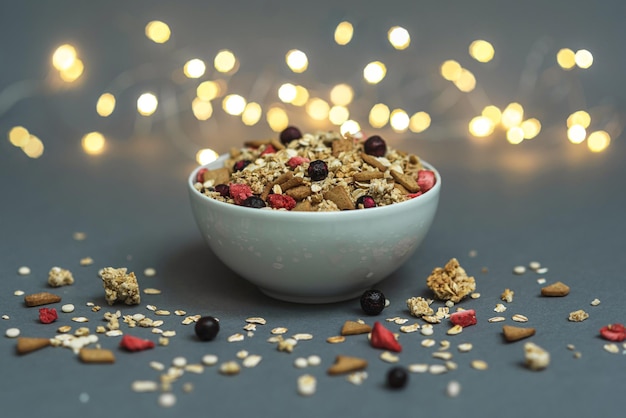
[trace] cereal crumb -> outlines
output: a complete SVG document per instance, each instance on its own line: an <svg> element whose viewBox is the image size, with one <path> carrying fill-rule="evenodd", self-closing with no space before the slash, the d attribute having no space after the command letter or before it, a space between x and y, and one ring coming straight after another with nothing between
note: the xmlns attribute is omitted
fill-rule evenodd
<svg viewBox="0 0 626 418"><path fill-rule="evenodd" d="M31 274L31 270L29 267L25 266L22 266L18 268L18 274L22 276L25 276Z"/></svg>
<svg viewBox="0 0 626 418"><path fill-rule="evenodd" d="M146 268L144 271L144 276L148 277L152 277L156 275L156 270L153 268Z"/></svg>
<svg viewBox="0 0 626 418"><path fill-rule="evenodd" d="M504 291L501 295L501 300L506 301L504 302L510 303L513 301L514 293L515 292L507 288Z"/></svg>
<svg viewBox="0 0 626 418"><path fill-rule="evenodd" d="M72 274L69 270L63 269L59 267L52 267L49 273L48 280L48 284L53 287L58 287L67 285L71 285L75 282Z"/></svg>
<svg viewBox="0 0 626 418"><path fill-rule="evenodd" d="M21 332L19 328L8 328L5 332L5 336L9 338L16 338L19 336Z"/></svg>
<svg viewBox="0 0 626 418"><path fill-rule="evenodd" d="M535 344L531 342L527 342L524 346L525 362L526 366L530 369L536 371L544 369L549 365L550 361L550 354L546 350Z"/></svg>
<svg viewBox="0 0 626 418"><path fill-rule="evenodd" d="M588 313L581 309L581 310L574 311L569 314L568 320L574 322L581 322L585 320L589 317Z"/></svg>
<svg viewBox="0 0 626 418"><path fill-rule="evenodd" d="M434 293L436 297L441 300L450 300L456 303L460 301L466 296L475 291L476 286L474 277L468 276L463 268L459 264L457 258L451 258L443 268L439 267L435 268L427 279L427 285Z"/></svg>
<svg viewBox="0 0 626 418"><path fill-rule="evenodd" d="M109 305L113 305L117 301L122 301L128 305L140 304L140 293L138 284L134 272L126 274L127 268L117 268L107 267L103 269L102 278L105 291L105 297Z"/></svg>
<svg viewBox="0 0 626 418"><path fill-rule="evenodd" d="M456 397L460 394L461 386L459 382L457 381L450 381L447 386L446 389L446 395L449 397Z"/></svg>
<svg viewBox="0 0 626 418"><path fill-rule="evenodd" d="M507 309L508 308L504 305L500 303L497 303L494 309L495 312L501 313L506 311Z"/></svg>
<svg viewBox="0 0 626 418"><path fill-rule="evenodd" d="M513 267L513 273L517 275L521 275L525 273L526 271L526 267L521 265L520 265Z"/></svg>
<svg viewBox="0 0 626 418"><path fill-rule="evenodd" d="M421 317L425 315L430 315L434 314L434 310L429 306L432 304L433 300L420 297L414 297L407 299L406 303L412 316Z"/></svg>
<svg viewBox="0 0 626 418"><path fill-rule="evenodd" d="M599 299L595 298L590 304L593 306L597 306L602 302Z"/></svg>
<svg viewBox="0 0 626 418"><path fill-rule="evenodd" d="M89 257L83 257L85 258L81 258L79 264L82 266L88 266L93 264L94 262L93 258Z"/></svg>

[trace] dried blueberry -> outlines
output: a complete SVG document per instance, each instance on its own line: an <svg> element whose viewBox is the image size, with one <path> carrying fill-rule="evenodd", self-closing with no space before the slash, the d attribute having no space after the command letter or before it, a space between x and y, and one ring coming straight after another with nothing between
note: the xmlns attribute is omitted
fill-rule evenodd
<svg viewBox="0 0 626 418"><path fill-rule="evenodd" d="M223 197L228 197L230 193L230 188L228 185L224 184L219 184L214 187L214 190L219 193Z"/></svg>
<svg viewBox="0 0 626 418"><path fill-rule="evenodd" d="M328 174L328 167L326 163L322 160L315 160L310 163L308 169L308 174L312 181L318 181L322 180L326 178Z"/></svg>
<svg viewBox="0 0 626 418"><path fill-rule="evenodd" d="M387 383L390 388L397 389L403 388L407 384L408 380L408 374L406 369L398 366L399 367L394 367L390 369L387 373Z"/></svg>
<svg viewBox="0 0 626 418"><path fill-rule="evenodd" d="M363 195L358 198L356 202L356 208L359 209L363 208L364 209L375 207L377 206L375 201L373 197L368 195Z"/></svg>
<svg viewBox="0 0 626 418"><path fill-rule="evenodd" d="M381 313L385 306L386 300L385 295L379 290L375 289L365 290L360 299L360 304L362 309L366 314L371 315L377 315Z"/></svg>
<svg viewBox="0 0 626 418"><path fill-rule="evenodd" d="M196 323L194 328L196 336L203 341L209 341L214 339L217 335L220 329L219 322L216 318L209 316L204 316L199 319Z"/></svg>
<svg viewBox="0 0 626 418"><path fill-rule="evenodd" d="M240 171L242 170L250 164L251 164L251 161L249 160L240 160L234 163L233 170L236 171Z"/></svg>
<svg viewBox="0 0 626 418"><path fill-rule="evenodd" d="M302 134L300 130L294 126L290 126L286 128L280 133L280 141L285 145L289 144L291 141L297 139L302 138Z"/></svg>
<svg viewBox="0 0 626 418"><path fill-rule="evenodd" d="M366 154L378 157L385 156L387 148L385 142L379 135L375 135L370 137L365 141L364 146L364 150Z"/></svg>
<svg viewBox="0 0 626 418"><path fill-rule="evenodd" d="M242 206L253 208L262 208L266 207L266 203L260 197L253 195L247 198L242 202Z"/></svg>

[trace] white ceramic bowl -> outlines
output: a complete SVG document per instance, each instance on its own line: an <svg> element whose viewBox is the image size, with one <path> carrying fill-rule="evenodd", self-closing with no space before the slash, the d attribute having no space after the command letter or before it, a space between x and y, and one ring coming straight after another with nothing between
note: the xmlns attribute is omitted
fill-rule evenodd
<svg viewBox="0 0 626 418"><path fill-rule="evenodd" d="M189 177L188 182L192 211L202 235L216 256L232 270L260 288L265 294L281 300L304 303L329 303L354 298L384 279L406 262L423 241L433 221L437 209L441 185L441 176L431 165L422 162L426 168L435 171L436 183L434 187L422 195L405 202L375 208L336 212L291 212L248 208L222 202L206 196L197 191L194 186L197 171L204 167L210 169L222 167L227 154L210 164L195 169Z"/></svg>

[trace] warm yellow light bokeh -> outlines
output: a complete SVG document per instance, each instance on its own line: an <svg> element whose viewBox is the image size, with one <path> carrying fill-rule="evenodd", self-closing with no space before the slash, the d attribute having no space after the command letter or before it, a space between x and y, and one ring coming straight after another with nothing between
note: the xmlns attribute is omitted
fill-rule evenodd
<svg viewBox="0 0 626 418"><path fill-rule="evenodd" d="M327 119L329 115L330 109L330 105L324 100L320 98L311 98L307 103L305 108L308 115L313 119L319 121Z"/></svg>
<svg viewBox="0 0 626 418"><path fill-rule="evenodd" d="M42 156L44 151L44 145L42 141L37 137L31 134L27 142L22 148L23 151L29 158L36 159Z"/></svg>
<svg viewBox="0 0 626 418"><path fill-rule="evenodd" d="M330 94L330 100L333 104L341 106L345 106L349 105L352 101L354 96L354 90L350 85L346 84L337 84L331 89Z"/></svg>
<svg viewBox="0 0 626 418"><path fill-rule="evenodd" d="M363 71L364 78L368 83L372 84L376 84L383 80L386 75L386 68L385 64L379 61L374 61L367 64Z"/></svg>
<svg viewBox="0 0 626 418"><path fill-rule="evenodd" d="M103 117L107 117L111 115L115 109L116 103L116 99L114 95L110 93L103 93L99 98L96 105L96 110L98 114Z"/></svg>
<svg viewBox="0 0 626 418"><path fill-rule="evenodd" d="M103 134L99 132L90 132L83 136L81 143L84 152L90 155L98 155L103 153L106 144L106 140Z"/></svg>
<svg viewBox="0 0 626 418"><path fill-rule="evenodd" d="M334 35L334 39L336 43L340 45L344 45L348 44L351 40L353 36L354 29L352 24L347 21L343 21L338 24L335 30Z"/></svg>
<svg viewBox="0 0 626 418"><path fill-rule="evenodd" d="M156 110L158 106L158 99L154 94L150 93L142 93L137 100L137 107L138 113L144 116L149 116L153 114Z"/></svg>
<svg viewBox="0 0 626 418"><path fill-rule="evenodd" d="M199 165L205 165L210 163L218 159L219 155L217 152L211 149L207 148L203 149L200 149L196 154L196 161L197 161Z"/></svg>
<svg viewBox="0 0 626 418"><path fill-rule="evenodd" d="M305 53L296 49L294 49L287 52L286 57L286 62L289 68L295 73L301 73L305 71L308 67L308 59Z"/></svg>
<svg viewBox="0 0 626 418"><path fill-rule="evenodd" d="M169 27L165 22L159 21L151 21L146 25L145 29L145 33L146 37L156 43L161 44L165 43L169 40L171 35L171 31Z"/></svg>
<svg viewBox="0 0 626 418"><path fill-rule="evenodd" d="M64 71L69 69L74 63L78 55L75 47L69 44L63 44L57 48L54 52L52 56L52 64L54 68L60 71Z"/></svg>
<svg viewBox="0 0 626 418"><path fill-rule="evenodd" d="M360 132L361 130L359 123L353 120L347 120L341 125L340 129L340 133L345 136L347 134L354 135Z"/></svg>
<svg viewBox="0 0 626 418"><path fill-rule="evenodd" d="M388 123L390 115L390 110L388 106L382 103L376 103L371 109L369 113L369 121L370 125L374 128L382 128Z"/></svg>
<svg viewBox="0 0 626 418"><path fill-rule="evenodd" d="M443 62L440 68L440 72L443 78L449 81L453 81L453 82L457 80L461 77L462 69L461 65L457 61L453 60L447 60Z"/></svg>
<svg viewBox="0 0 626 418"><path fill-rule="evenodd" d="M409 32L404 28L399 26L395 26L390 28L388 32L388 39L391 44L395 49L400 50L404 50L409 46L411 41Z"/></svg>
<svg viewBox="0 0 626 418"><path fill-rule="evenodd" d="M510 104L503 110L502 115L501 122L505 129L509 129L513 127L519 126L523 120L524 114L524 110L521 104L515 102Z"/></svg>
<svg viewBox="0 0 626 418"><path fill-rule="evenodd" d="M586 138L586 128L581 125L577 125L575 124L568 128L567 132L567 136L570 142L574 144L579 144L583 142Z"/></svg>
<svg viewBox="0 0 626 418"><path fill-rule="evenodd" d="M342 106L334 106L330 109L328 117L331 123L335 125L340 125L346 122L350 115L349 111L346 107Z"/></svg>
<svg viewBox="0 0 626 418"><path fill-rule="evenodd" d="M212 116L213 112L213 107L210 101L205 101L197 97L192 100L192 111L196 119L203 121L208 120Z"/></svg>
<svg viewBox="0 0 626 418"><path fill-rule="evenodd" d="M267 122L271 129L275 132L280 132L286 128L289 124L289 119L287 114L285 110L279 107L275 106L270 108L267 112L266 117Z"/></svg>
<svg viewBox="0 0 626 418"><path fill-rule="evenodd" d="M535 118L531 118L522 122L520 126L524 133L524 139L528 140L536 137L541 131L541 124L539 120Z"/></svg>
<svg viewBox="0 0 626 418"><path fill-rule="evenodd" d="M234 116L238 116L242 114L246 106L246 102L245 98L239 95L235 94L231 94L226 96L223 100L222 105L224 111L229 114Z"/></svg>
<svg viewBox="0 0 626 418"><path fill-rule="evenodd" d="M494 122L490 118L486 116L477 116L472 119L469 123L469 127L468 127L470 134L474 136L479 138L486 137L492 134L494 130L495 126Z"/></svg>
<svg viewBox="0 0 626 418"><path fill-rule="evenodd" d="M396 132L404 132L409 128L410 119L406 111L402 109L394 109L390 115L389 122L392 128Z"/></svg>
<svg viewBox="0 0 626 418"><path fill-rule="evenodd" d="M294 98L291 102L292 105L297 106L303 106L308 102L309 98L309 92L305 87L298 85L296 85L296 94Z"/></svg>
<svg viewBox="0 0 626 418"><path fill-rule="evenodd" d="M209 101L214 99L220 96L222 92L222 89L219 83L215 81L204 81L197 86L196 92L197 96L201 99L205 101Z"/></svg>
<svg viewBox="0 0 626 418"><path fill-rule="evenodd" d="M509 128L506 133L506 137L509 143L516 145L516 144L520 144L524 139L524 133L521 127L517 126L512 126L514 127Z"/></svg>
<svg viewBox="0 0 626 418"><path fill-rule="evenodd" d="M502 112L497 106L493 105L488 105L482 110L481 115L491 120L494 125L496 125L500 123L502 119Z"/></svg>
<svg viewBox="0 0 626 418"><path fill-rule="evenodd" d="M590 51L583 49L576 51L574 59L577 66L583 69L586 69L590 67L593 63L593 56Z"/></svg>
<svg viewBox="0 0 626 418"><path fill-rule="evenodd" d="M469 49L469 53L471 57L478 61L482 63L486 63L492 60L495 54L495 50L491 43L487 41L483 40L475 40L470 44Z"/></svg>
<svg viewBox="0 0 626 418"><path fill-rule="evenodd" d="M219 51L216 55L214 59L214 68L219 72L224 73L228 73L232 71L236 68L237 64L237 59L233 52L229 50L225 49Z"/></svg>
<svg viewBox="0 0 626 418"><path fill-rule="evenodd" d="M566 70L572 69L576 65L575 54L570 48L564 48L559 50L556 56L557 62L560 67Z"/></svg>
<svg viewBox="0 0 626 418"><path fill-rule="evenodd" d="M84 65L81 59L76 58L72 63L70 67L66 69L61 70L59 73L62 80L69 83L76 81L77 79L81 77L84 71Z"/></svg>
<svg viewBox="0 0 626 418"><path fill-rule="evenodd" d="M590 125L591 121L591 117L589 113L583 110L580 110L575 112L568 116L567 121L567 127L569 128L575 125L580 125L587 129Z"/></svg>
<svg viewBox="0 0 626 418"><path fill-rule="evenodd" d="M462 67L459 77L454 82L458 89L463 92L469 92L473 91L476 85L476 80L473 74L468 70Z"/></svg>
<svg viewBox="0 0 626 418"><path fill-rule="evenodd" d="M186 77L194 79L202 77L205 73L206 69L206 64L200 59L191 59L184 64L183 71Z"/></svg>
<svg viewBox="0 0 626 418"><path fill-rule="evenodd" d="M253 102L248 102L242 114L242 122L248 126L252 126L259 122L262 115L262 108L259 103Z"/></svg>
<svg viewBox="0 0 626 418"><path fill-rule="evenodd" d="M11 144L17 147L24 147L28 142L30 138L30 134L28 130L22 126L15 126L9 131L8 136L9 140Z"/></svg>
<svg viewBox="0 0 626 418"><path fill-rule="evenodd" d="M410 117L409 125L409 129L413 132L418 133L422 132L426 130L430 127L431 123L431 116L427 113L423 111L419 111L421 112L417 112Z"/></svg>
<svg viewBox="0 0 626 418"><path fill-rule="evenodd" d="M595 152L601 152L605 150L610 144L611 140L610 135L605 131L601 130L599 131L595 131L590 134L587 140L587 145L590 151Z"/></svg>
<svg viewBox="0 0 626 418"><path fill-rule="evenodd" d="M278 96L281 101L285 103L291 103L296 97L297 91L296 86L290 83L285 83L280 86L278 90Z"/></svg>

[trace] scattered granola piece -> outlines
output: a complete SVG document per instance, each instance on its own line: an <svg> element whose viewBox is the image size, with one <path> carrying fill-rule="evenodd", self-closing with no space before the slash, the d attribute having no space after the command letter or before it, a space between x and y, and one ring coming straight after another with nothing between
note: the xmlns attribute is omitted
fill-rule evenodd
<svg viewBox="0 0 626 418"><path fill-rule="evenodd" d="M563 283L559 281L557 282L542 288L541 293L542 296L551 297L561 297L565 296L569 294L570 290L569 286L568 286Z"/></svg>
<svg viewBox="0 0 626 418"><path fill-rule="evenodd" d="M426 299L421 297L413 297L408 299L407 299L406 303L409 310L412 315L416 317L421 317L425 315L434 315L434 310L430 306L434 300L430 299Z"/></svg>
<svg viewBox="0 0 626 418"><path fill-rule="evenodd" d="M113 305L116 301L122 301L128 305L140 304L140 295L138 283L134 273L132 272L127 274L127 268L118 268L106 267L103 270L101 275L105 291L105 297L109 305Z"/></svg>
<svg viewBox="0 0 626 418"><path fill-rule="evenodd" d="M351 383L355 385L360 385L367 379L368 375L369 374L365 371L359 371L348 374L346 377L346 380Z"/></svg>
<svg viewBox="0 0 626 418"><path fill-rule="evenodd" d="M16 349L18 354L24 354L32 352L51 345L51 342L49 338L38 338L22 337L18 337L17 342Z"/></svg>
<svg viewBox="0 0 626 418"><path fill-rule="evenodd" d="M507 307L504 305L500 303L497 303L494 309L495 312L501 313L506 311Z"/></svg>
<svg viewBox="0 0 626 418"><path fill-rule="evenodd" d="M298 394L302 396L310 396L314 394L316 390L316 384L317 382L315 377L309 374L306 374L299 377L297 381Z"/></svg>
<svg viewBox="0 0 626 418"><path fill-rule="evenodd" d="M516 314L512 316L512 320L516 322L528 322L528 318L525 316L521 314Z"/></svg>
<svg viewBox="0 0 626 418"><path fill-rule="evenodd" d="M372 327L366 324L355 321L348 320L343 324L341 331L341 336L352 335L356 335L368 333L372 331Z"/></svg>
<svg viewBox="0 0 626 418"><path fill-rule="evenodd" d="M599 299L595 298L596 299L592 300L590 304L593 306L597 306L602 302Z"/></svg>
<svg viewBox="0 0 626 418"><path fill-rule="evenodd" d="M401 332L406 333L410 333L418 331L420 328L420 324L418 323L413 323L415 324L401 326L400 329Z"/></svg>
<svg viewBox="0 0 626 418"><path fill-rule="evenodd" d="M22 266L18 268L18 274L22 276L25 276L31 274L31 270L29 267L25 266Z"/></svg>
<svg viewBox="0 0 626 418"><path fill-rule="evenodd" d="M115 358L114 354L111 350L95 348L81 348L79 352L79 359L85 363L115 363Z"/></svg>
<svg viewBox="0 0 626 418"><path fill-rule="evenodd" d="M525 359L525 363L528 368L532 370L536 371L544 369L549 365L550 361L550 354L546 350L535 344L531 342L527 342L524 346Z"/></svg>
<svg viewBox="0 0 626 418"><path fill-rule="evenodd" d="M349 356L342 355L338 355L335 360L335 363L326 371L330 375L335 375L353 372L365 369L369 363L365 359Z"/></svg>
<svg viewBox="0 0 626 418"><path fill-rule="evenodd" d="M581 309L580 310L574 311L569 314L568 319L569 321L576 322L581 322L585 320L589 317L588 313Z"/></svg>
<svg viewBox="0 0 626 418"><path fill-rule="evenodd" d="M476 286L474 277L468 276L463 268L459 264L457 258L453 258L448 261L444 268L439 267L435 268L427 279L427 285L434 293L436 298L443 300L451 300L456 303L460 301L466 296L473 292Z"/></svg>
<svg viewBox="0 0 626 418"><path fill-rule="evenodd" d="M510 303L513 301L514 293L515 292L511 290L507 288L506 288L501 295L501 300L506 301L504 302Z"/></svg>
<svg viewBox="0 0 626 418"><path fill-rule="evenodd" d="M29 307L33 307L43 305L60 302L61 301L61 297L57 295L51 293L45 292L39 292L41 293L29 294L24 297L25 304Z"/></svg>
<svg viewBox="0 0 626 418"><path fill-rule="evenodd" d="M71 285L75 282L72 274L69 270L63 269L59 267L53 267L49 272L48 280L48 284L53 287L58 287L67 285Z"/></svg>
<svg viewBox="0 0 626 418"><path fill-rule="evenodd" d="M513 342L535 335L535 328L527 328L504 325L502 329L504 338L508 342Z"/></svg>

